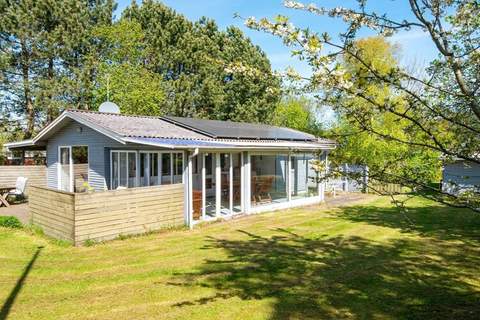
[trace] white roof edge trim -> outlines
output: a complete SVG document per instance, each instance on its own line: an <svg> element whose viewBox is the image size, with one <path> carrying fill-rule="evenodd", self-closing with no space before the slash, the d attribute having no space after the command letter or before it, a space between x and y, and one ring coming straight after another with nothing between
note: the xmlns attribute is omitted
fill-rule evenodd
<svg viewBox="0 0 480 320"><path fill-rule="evenodd" d="M106 136L123 144L125 144L123 137L107 129L101 127L83 119L81 119L74 114L67 111L64 111L60 116L48 125L42 130L40 132L33 140L34 144L38 142L42 137L56 126L60 122L67 117L79 123L89 127L94 130Z"/></svg>
<svg viewBox="0 0 480 320"><path fill-rule="evenodd" d="M33 139L27 139L29 140L25 140L14 142L6 143L5 142L4 147L8 148L13 147L33 146L34 144Z"/></svg>
<svg viewBox="0 0 480 320"><path fill-rule="evenodd" d="M123 140L126 142L134 143L138 144L154 146L167 148L170 149L175 149L175 146L164 144L155 143L151 142L146 142L137 140L134 138L124 138Z"/></svg>
<svg viewBox="0 0 480 320"><path fill-rule="evenodd" d="M192 149L196 148L204 150L220 149L218 150L227 149L254 150L290 150L294 149L305 150L331 150L335 149L335 146L329 145L307 146L290 146L258 145L254 146L250 145L237 145L233 144L229 145L221 142L211 142L216 143L221 145L217 146L209 145L211 146L193 145L177 145L173 146L171 145L152 142L147 142L135 139L136 138L125 138L124 141L127 142L139 144L166 148L169 149Z"/></svg>

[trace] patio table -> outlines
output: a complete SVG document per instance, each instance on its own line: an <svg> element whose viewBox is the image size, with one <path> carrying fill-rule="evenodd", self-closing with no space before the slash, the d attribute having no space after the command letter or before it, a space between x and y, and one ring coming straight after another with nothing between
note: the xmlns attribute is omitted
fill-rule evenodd
<svg viewBox="0 0 480 320"><path fill-rule="evenodd" d="M15 188L15 186L13 186L8 187L0 187L0 208L3 204L4 205L7 207L11 206L10 205L7 200L7 196L10 190L14 190Z"/></svg>

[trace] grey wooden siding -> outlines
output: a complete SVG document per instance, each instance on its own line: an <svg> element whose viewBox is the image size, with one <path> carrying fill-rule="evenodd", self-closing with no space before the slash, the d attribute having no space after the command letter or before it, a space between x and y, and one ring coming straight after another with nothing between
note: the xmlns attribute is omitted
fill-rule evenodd
<svg viewBox="0 0 480 320"><path fill-rule="evenodd" d="M457 193L466 190L476 188L478 191L480 188L480 165L473 163L465 161L459 161L449 164L445 164L443 168L443 178L442 189L446 192L453 193Z"/></svg>
<svg viewBox="0 0 480 320"><path fill-rule="evenodd" d="M56 189L58 185L57 169L58 157L58 150L59 146L88 146L89 160L89 184L96 190L103 190L107 187L106 180L107 175L106 173L109 169L109 157L107 157L109 148L121 148L123 145L90 128L80 124L72 120L72 121L53 135L49 140L47 146L47 186ZM82 126L82 131L77 130Z"/></svg>

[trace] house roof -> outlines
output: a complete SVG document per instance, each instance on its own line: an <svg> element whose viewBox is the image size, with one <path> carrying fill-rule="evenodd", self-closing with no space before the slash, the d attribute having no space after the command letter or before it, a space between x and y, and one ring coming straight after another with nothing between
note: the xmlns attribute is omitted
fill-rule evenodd
<svg viewBox="0 0 480 320"><path fill-rule="evenodd" d="M66 110L56 119L39 132L32 140L21 143L5 144L10 148L24 147L30 145L38 145L46 142L60 128L73 120L91 128L123 144L139 144L170 148L201 148L210 149L233 148L254 149L258 148L299 149L332 149L336 146L334 141L325 139L318 139L312 135L291 129L258 124L241 123L226 121L204 120L175 117L159 117L126 115L79 110Z"/></svg>
<svg viewBox="0 0 480 320"><path fill-rule="evenodd" d="M210 120L190 118L166 116L162 118L180 126L208 136L214 138L247 139L287 140L304 141L312 141L316 140L316 137L310 134L288 128L267 125L263 124L245 123L226 121Z"/></svg>
<svg viewBox="0 0 480 320"><path fill-rule="evenodd" d="M209 137L173 124L159 117L126 115L87 111L73 110L69 110L68 113L76 114L76 118L83 119L91 123L112 131L124 137L140 137L163 138L190 139L198 139L200 140L209 139Z"/></svg>

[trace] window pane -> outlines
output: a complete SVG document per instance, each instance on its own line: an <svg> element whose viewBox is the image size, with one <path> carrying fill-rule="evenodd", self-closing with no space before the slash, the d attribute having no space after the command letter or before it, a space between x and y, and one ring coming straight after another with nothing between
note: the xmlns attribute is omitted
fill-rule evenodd
<svg viewBox="0 0 480 320"><path fill-rule="evenodd" d="M89 167L88 160L88 146L73 146L72 149L73 173L74 179L74 192L84 192L88 191L89 187L88 174Z"/></svg>
<svg viewBox="0 0 480 320"><path fill-rule="evenodd" d="M136 171L137 173L136 166L136 153L132 152L129 152L128 155L128 187L135 187L136 185Z"/></svg>
<svg viewBox="0 0 480 320"><path fill-rule="evenodd" d="M140 153L140 186L147 186L148 184L148 154L144 153Z"/></svg>
<svg viewBox="0 0 480 320"><path fill-rule="evenodd" d="M242 186L241 177L241 154L239 153L233 153L233 180L232 178L233 184L233 211L236 212L240 212L241 210L241 184Z"/></svg>
<svg viewBox="0 0 480 320"><path fill-rule="evenodd" d="M292 199L296 199L310 197L319 195L318 194L317 180L316 163L317 165L315 155L311 154L296 154L291 157L291 189Z"/></svg>
<svg viewBox="0 0 480 320"><path fill-rule="evenodd" d="M251 196L252 206L282 202L287 201L286 186L286 170L287 156L283 155L253 155L251 158Z"/></svg>
<svg viewBox="0 0 480 320"><path fill-rule="evenodd" d="M161 153L162 159L162 184L170 184L171 182L171 154L169 153L163 153L162 155Z"/></svg>
<svg viewBox="0 0 480 320"><path fill-rule="evenodd" d="M150 176L149 185L157 185L159 184L158 169L158 154L156 153L151 153L149 154L150 164Z"/></svg>
<svg viewBox="0 0 480 320"><path fill-rule="evenodd" d="M230 214L230 158L230 154L226 153L220 154L221 170L221 214Z"/></svg>
<svg viewBox="0 0 480 320"><path fill-rule="evenodd" d="M318 196L318 161L315 154L308 154L306 155L307 169L307 180L308 192L308 196Z"/></svg>
<svg viewBox="0 0 480 320"><path fill-rule="evenodd" d="M127 155L125 152L121 152L120 155L119 160L120 158L120 181L119 186L125 187L129 186L127 184Z"/></svg>
<svg viewBox="0 0 480 320"><path fill-rule="evenodd" d="M182 183L183 165L183 153L175 153L174 156L174 183Z"/></svg>
<svg viewBox="0 0 480 320"><path fill-rule="evenodd" d="M70 191L70 152L69 148L60 148L60 164L59 162L60 170L60 189L64 191Z"/></svg>
<svg viewBox="0 0 480 320"><path fill-rule="evenodd" d="M118 177L119 159L118 154L117 152L113 152L112 155L112 184L111 189L116 189L119 185L119 175Z"/></svg>

